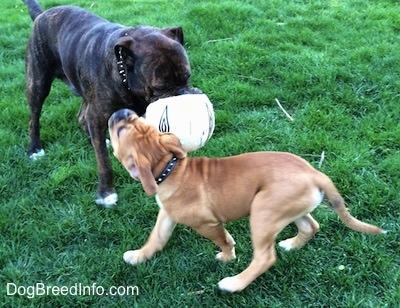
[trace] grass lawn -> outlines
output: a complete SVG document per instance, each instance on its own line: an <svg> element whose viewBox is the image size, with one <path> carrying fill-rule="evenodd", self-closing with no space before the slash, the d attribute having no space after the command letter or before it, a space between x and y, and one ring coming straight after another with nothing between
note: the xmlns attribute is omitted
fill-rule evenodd
<svg viewBox="0 0 400 308"><path fill-rule="evenodd" d="M44 107L42 117L42 137L47 155L34 163L27 158L28 134L28 110L25 97L24 52L32 23L22 2L18 0L3 0L0 15L0 111L0 290L2 307L323 307L397 307L400 302L400 193L400 7L398 1L325 0L307 1L303 0L139 1L40 0L45 8L60 4L74 4L90 10L112 21L127 25L147 24L157 26L182 25L185 32L185 42L192 68L192 83L210 97L216 111L216 129L213 137L205 147L191 155L224 156L251 151L268 150L289 151L302 156L317 167L324 152L321 170L332 178L344 197L352 214L360 219L390 230L386 236L370 236L351 231L342 224L326 202L313 213L322 229L302 250L287 253L278 248L278 262L241 293L232 295L220 292L217 287L218 280L242 271L251 260L252 250L247 219L229 223L227 227L237 242L237 260L227 264L219 264L214 258L217 249L212 243L182 225L178 227L164 251L147 263L132 267L123 262L122 255L126 250L140 247L145 241L154 224L158 208L154 200L145 195L139 183L134 182L114 158L115 181L120 200L115 208L104 210L94 204L97 181L97 171L93 150L84 132L80 130L76 117L81 101L72 95L64 84L56 81ZM46 287L86 287L87 296L29 294L38 283ZM106 292L113 286L136 286L128 296L87 295L89 291ZM296 229L291 225L278 236L279 240L293 235ZM290 120L278 106L276 98L295 121ZM6 295L17 288L26 295Z"/></svg>

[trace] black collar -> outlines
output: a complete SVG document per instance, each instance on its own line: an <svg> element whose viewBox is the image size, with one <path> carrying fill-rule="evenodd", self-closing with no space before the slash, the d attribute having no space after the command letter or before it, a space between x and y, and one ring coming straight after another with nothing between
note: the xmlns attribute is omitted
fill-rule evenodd
<svg viewBox="0 0 400 308"><path fill-rule="evenodd" d="M159 176L155 178L155 180L158 185L162 183L172 172L177 164L178 160L178 158L174 156L168 163L164 170L161 172Z"/></svg>

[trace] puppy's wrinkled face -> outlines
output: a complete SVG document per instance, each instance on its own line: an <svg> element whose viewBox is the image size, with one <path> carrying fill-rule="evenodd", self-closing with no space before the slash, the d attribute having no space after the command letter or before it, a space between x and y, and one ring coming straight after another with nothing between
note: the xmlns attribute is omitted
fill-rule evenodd
<svg viewBox="0 0 400 308"><path fill-rule="evenodd" d="M140 176L136 162L138 154L135 150L135 144L134 140L138 140L138 132L135 123L137 121L144 121L136 113L128 109L121 109L114 113L113 113L108 122L109 132L112 147L114 151L114 155L123 165L135 180L140 180Z"/></svg>
<svg viewBox="0 0 400 308"><path fill-rule="evenodd" d="M144 118L140 117L134 112L128 109L121 109L113 114L110 118L108 123L111 142L114 151L114 155L122 164L133 178L142 182L143 187L148 195L152 195L156 193L157 186L152 172L155 166L161 161L163 157L172 153L178 158L182 158L186 157L186 153L182 148L179 140L175 135L168 133L161 133L152 125L147 122Z"/></svg>

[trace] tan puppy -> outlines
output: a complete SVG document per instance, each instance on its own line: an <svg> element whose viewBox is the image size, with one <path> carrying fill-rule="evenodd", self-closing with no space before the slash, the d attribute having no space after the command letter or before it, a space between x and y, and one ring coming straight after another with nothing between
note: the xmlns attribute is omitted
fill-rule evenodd
<svg viewBox="0 0 400 308"><path fill-rule="evenodd" d="M287 250L301 247L314 236L320 225L309 215L322 201L324 192L342 221L350 228L357 231L373 234L385 233L381 228L359 221L349 214L342 198L330 179L301 158L290 153L276 152L265 152L251 153L225 158L187 158L177 137L168 133L161 133L132 111L124 109L113 114L109 120L110 137L116 158L123 164L133 178L141 182L147 195L155 195L160 208L156 224L146 244L140 250L128 251L124 254L124 260L133 265L146 261L164 248L177 222L191 227L200 234L212 240L222 251L215 256L219 260L225 262L235 258L234 241L231 235L225 230L223 223L250 215L250 226L254 250L253 259L248 268L236 276L224 278L218 285L220 289L231 292L241 291L273 265L276 259L275 244L276 237L288 224L295 222L299 233L294 237L282 241L278 244Z"/></svg>

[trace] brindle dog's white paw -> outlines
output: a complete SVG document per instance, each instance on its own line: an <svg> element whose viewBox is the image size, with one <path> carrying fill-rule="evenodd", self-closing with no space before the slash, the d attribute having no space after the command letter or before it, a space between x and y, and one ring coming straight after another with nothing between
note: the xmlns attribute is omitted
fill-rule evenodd
<svg viewBox="0 0 400 308"><path fill-rule="evenodd" d="M116 205L117 201L118 201L118 197L117 193L112 193L103 198L98 198L95 200L96 204L100 205L106 208L110 208L115 205Z"/></svg>
<svg viewBox="0 0 400 308"><path fill-rule="evenodd" d="M241 291L243 288L243 287L240 280L236 277L238 276L233 276L231 277L227 277L221 280L218 284L218 286L220 290L232 293Z"/></svg>
<svg viewBox="0 0 400 308"><path fill-rule="evenodd" d="M35 161L36 160L41 157L45 156L45 152L42 148L40 151L33 153L29 156L31 160Z"/></svg>
<svg viewBox="0 0 400 308"><path fill-rule="evenodd" d="M147 261L147 257L140 251L142 250L129 250L131 251L126 251L123 256L124 261L129 264L134 265Z"/></svg>

